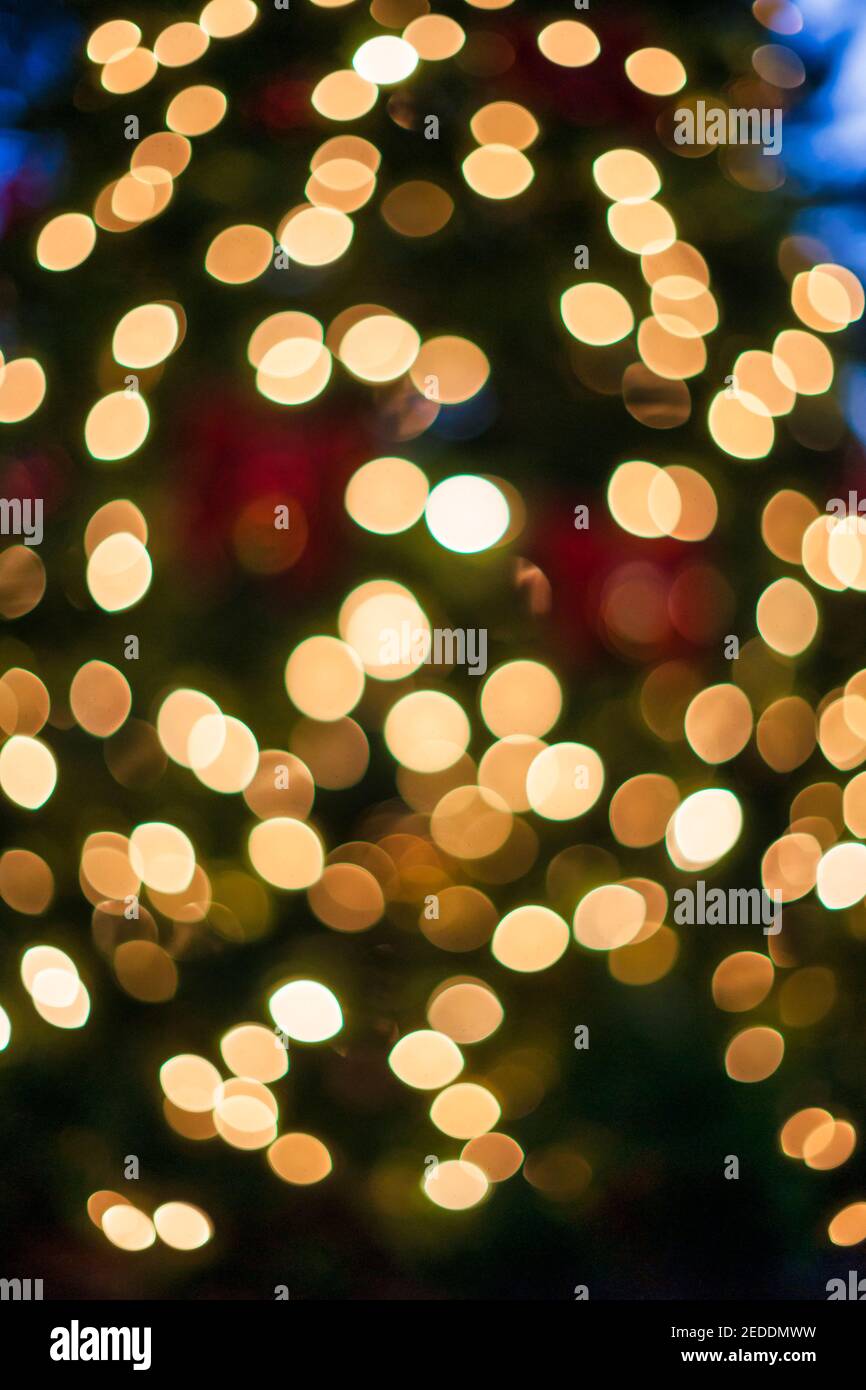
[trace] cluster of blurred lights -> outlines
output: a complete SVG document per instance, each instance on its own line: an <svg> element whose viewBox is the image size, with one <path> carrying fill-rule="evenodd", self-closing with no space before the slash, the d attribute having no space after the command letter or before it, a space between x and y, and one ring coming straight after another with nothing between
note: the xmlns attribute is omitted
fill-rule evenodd
<svg viewBox="0 0 866 1390"><path fill-rule="evenodd" d="M20 968L21 978L36 1010L45 1021L55 1027L63 1029L79 1029L86 1023L90 1012L90 996L71 958L59 948L46 945L29 947L23 954Z"/></svg>
<svg viewBox="0 0 866 1390"><path fill-rule="evenodd" d="M789 1157L802 1161L810 1168L821 1171L826 1171L842 1165L853 1153L857 1140L856 1130L849 1122L836 1120L828 1111L818 1107L810 1107L799 1111L788 1119L780 1132L779 1141L783 1152Z"/></svg>
<svg viewBox="0 0 866 1390"><path fill-rule="evenodd" d="M136 141L127 172L105 186L96 197L92 213L68 212L55 215L41 229L35 245L35 259L46 271L67 272L82 264L96 247L97 227L112 233L128 232L163 212L171 200L175 181L191 158L190 138L206 134L222 120L227 107L225 95L215 87L200 84L181 89L169 100L165 117L166 129ZM259 16L254 0L208 0L197 21L171 22L156 35L151 49L143 45L140 26L123 18L100 24L87 39L87 58L100 69L100 84L110 94L129 94L145 87L162 67L173 71L201 58L212 40L228 39L244 33ZM127 457L141 446L149 432L149 409L136 390L105 395L90 411L85 430L86 445L95 458L109 460ZM113 353L117 363L145 369L161 362L174 349L182 335L180 306L148 305L129 312L117 327ZM0 422L13 423L28 417L40 406L46 390L44 370L33 358L22 358L6 364L0 384ZM261 250L236 236L212 243L208 268L214 275L225 264L228 279L251 279L249 267Z"/></svg>
<svg viewBox="0 0 866 1390"><path fill-rule="evenodd" d="M142 32L138 25L128 20L112 20L99 25L88 38L86 53L91 62L101 68L100 80L104 88L112 94L126 94L140 89L152 79L160 66L171 68L182 67L197 60L207 49L211 39L227 39L245 32L258 17L258 9L252 0L208 0L197 22L183 21L170 24L160 31L150 50L141 44Z"/></svg>
<svg viewBox="0 0 866 1390"><path fill-rule="evenodd" d="M285 689L299 715L288 750L261 750L251 729L197 689L173 689L139 733L213 792L240 794L256 819L245 843L254 874L213 883L184 830L165 821L91 834L81 850L80 888L93 907L93 937L131 997L156 1004L175 996L178 972L147 908L127 924L121 905L144 888L153 911L191 926L266 887L305 894L312 913L329 930L358 933L401 911L438 949L460 952L487 945L496 964L518 975L549 970L571 946L606 955L609 973L631 987L662 979L678 957L664 886L648 878L622 879L610 853L588 890L581 845L555 855L545 877L553 907L527 903L501 915L486 890L458 881L464 874L487 886L520 880L540 848L531 821L577 821L598 803L606 782L603 758L587 743L544 741L563 712L558 676L538 660L501 663L481 685L479 721L494 739L473 762L471 719L457 698L437 689L390 690L419 670L423 659L382 662L380 633L403 625L430 636L430 620L412 591L394 580L372 579L349 592L339 612L339 636L308 636L286 658ZM656 164L639 149L613 148L592 164L613 242L640 260L651 310L636 326L638 359L622 372L622 399L641 424L665 429L689 416L688 380L703 373L719 314L703 255L677 236ZM464 1048L495 1034L505 1015L496 993L482 978L447 977L427 1001L427 1027L403 1034L388 1054L392 1073L411 1090L434 1092L428 1118L441 1135L465 1142L458 1157L437 1162L422 1180L427 1197L447 1210L472 1207L524 1165L519 1144L493 1127L541 1099L508 1105L540 1060L516 1054L481 1080L463 1080ZM297 309L272 313L255 327L246 349L260 395L279 405L303 405L325 390L337 360L353 378L375 387L402 382L435 410L469 401L487 385L491 363L475 342L452 335L428 338L388 307L358 303L324 323ZM706 686L686 662L665 662L650 671L639 696L644 723L661 742L683 741L710 768L737 758L752 740L773 772L800 767L817 745L831 765L848 773L866 759L866 676L860 671L813 709L804 698L726 682ZM775 420L833 385L834 359L824 339L862 318L865 297L858 278L818 253L789 277L791 308L803 327L780 330L770 350L742 350L707 413L712 441L734 459L763 459L775 444ZM279 1105L270 1087L288 1072L288 1050L267 1026L239 1023L220 1039L227 1079L205 1057L173 1056L160 1070L166 1120L180 1135L264 1150L277 1177L299 1186L321 1181L333 1168L328 1146L309 1133L279 1133ZM330 266L352 247L355 214L375 196L382 154L370 140L340 134L317 147L302 197L271 231L247 222L216 232L204 257L207 274L229 286L263 276L278 248L303 267ZM128 171L99 193L92 214L60 213L39 231L35 259L48 272L68 272L88 259L100 229L126 232L165 209L198 137L217 127L228 107L220 89L200 84L180 90L168 103L165 130L138 141ZM461 473L433 485L413 461L389 456L366 461L347 482L344 507L356 525L377 536L399 535L423 519L435 542L459 556L489 551L510 534L513 499L496 479ZM813 892L823 909L847 912L866 898L866 847L839 835L866 836L866 772L846 784L816 783L794 798L790 826L763 854L762 883L789 903ZM745 820L739 796L721 785L682 790L670 776L648 771L614 787L606 812L616 844L633 850L663 844L673 868L692 875L715 865L736 847ZM258 17L252 0L210 0L197 21L168 24L145 49L138 26L120 19L95 29L86 49L109 93L136 92L159 70L196 62L212 41L243 33ZM423 14L397 35L361 42L349 67L323 76L311 94L312 109L331 122L354 121L373 109L380 89L404 82L421 61L442 61L460 53L466 34L454 19ZM701 542L715 529L719 507L713 485L695 468L630 460L615 467L606 492L610 514L622 529L640 538ZM824 516L805 495L783 488L764 507L761 533L769 551L829 591L866 590L866 545L860 525ZM0 680L0 789L17 805L34 811L52 795L58 772L53 753L37 736L48 716L47 691L35 673L14 669ZM494 100L474 112L463 176L472 191L491 201L511 200L530 188L538 121L523 104ZM85 534L88 591L107 613L140 601L151 583L147 520L132 502L116 500L95 512ZM330 849L309 818L317 788L353 786L367 770L367 715L380 727L410 816L385 818L370 836ZM116 1193L94 1193L89 1214L117 1247L196 1249L212 1237L211 1219L187 1203L169 1202L148 1216ZM821 614L807 583L787 575L768 584L758 599L751 659L800 657L816 638ZM614 285L582 280L560 296L561 320L580 349L614 350L635 332L634 308ZM115 325L111 353L118 367L153 372L182 344L186 320L181 305L163 300L131 307ZM40 1016L61 1029L83 1026L91 1003L70 957L51 945L26 951L21 976ZM72 718L88 734L108 741L130 723L131 689L117 668L95 659L81 665L68 690ZM274 989L267 1006L279 1032L299 1044L323 1044L343 1030L342 1006L327 985L301 978ZM148 439L150 410L137 389L107 392L88 413L84 440L93 458L110 463L133 455ZM821 1109L795 1113L780 1132L782 1152L819 1171L844 1164L856 1145L855 1127ZM710 988L720 1011L744 1013L765 1003L787 958L737 951L717 965ZM454 201L436 185L422 179L392 188L380 205L385 224L404 237L432 236L450 220ZM0 859L0 897L17 912L40 915L54 898L51 867L33 851L10 849ZM780 1067L786 1043L779 1029L758 1024L738 1031L725 1047L724 1070L736 1082L762 1082ZM836 995L832 971L794 967L778 993L781 1022L803 1028L826 1014ZM26 420L45 398L45 372L33 357L0 363L0 423ZM4 617L30 612L45 590L41 560L20 546L2 556ZM537 47L549 62L571 70L592 64L601 48L589 25L561 19L540 30ZM673 52L645 47L625 59L626 76L639 91L663 98L682 90L687 72ZM589 1166L572 1155L568 1182L556 1178L558 1154L527 1160L524 1176L541 1191L583 1190ZM789 50L767 44L752 57L760 78L783 87L801 81ZM829 1240L842 1246L866 1239L866 1202L844 1207L829 1224ZM797 6L755 0L755 17L778 33L796 33ZM428 921L421 908L427 893L436 892L440 915ZM10 1018L0 1009L0 1049L10 1041ZM372 681L385 702L365 708Z"/></svg>
<svg viewBox="0 0 866 1390"><path fill-rule="evenodd" d="M642 460L624 462L616 468L608 484L607 499L611 515L622 529L642 538L657 538L669 536L682 541L695 542L705 539L714 528L718 514L718 506L712 486L699 472L686 466L674 465L663 468Z"/></svg>
<svg viewBox="0 0 866 1390"><path fill-rule="evenodd" d="M774 443L773 418L790 413L797 399L827 392L834 378L833 358L816 334L838 333L863 315L863 289L851 271L820 258L820 248L809 266L791 276L791 304L805 328L778 332L770 352L743 351L734 362L729 387L714 398L709 411L710 433L718 446L736 458L764 458ZM704 261L694 249L675 240L673 225L646 211L662 184L654 164L638 150L613 150L594 161L594 180L613 204L607 222L622 248L641 253L644 275L652 289L652 316L638 326L638 352L653 377L680 381L704 371L707 359L702 337L719 322ZM674 865L689 872L708 867L731 848L740 833L743 815L735 795L721 789L699 791L677 806L680 794L670 779L648 773L622 785L610 802L611 827L624 844L645 845L664 837ZM836 843L843 816L838 823L793 816L790 831L767 850L762 869L765 888L790 902L814 889L824 908L850 910L866 895L866 856L854 842ZM718 510L712 486L697 472L634 461L618 466L608 486L608 506L619 526L637 536L700 539L713 529ZM824 517L803 494L783 490L768 503L761 526L766 545L786 562L803 565L809 577L829 590L866 589L866 550L858 517ZM804 763L817 742L832 765L848 769L865 758L857 677L844 690L828 696L817 716L800 696L772 700L757 722L756 739L761 756L779 772ZM735 685L698 688L684 688L679 728L699 757L712 764L735 758L750 740L755 722L747 692ZM788 576L769 584L756 605L757 628L765 645L786 658L799 656L813 642L820 622L817 604L805 584ZM635 326L631 306L614 286L582 281L562 296L562 321L580 343L603 348L624 340ZM714 974L713 994L720 1009L754 1009L773 988L773 960L752 951L728 956ZM784 1041L777 1029L758 1026L740 1031L727 1046L725 1066L732 1079L753 1083L769 1077L783 1061ZM812 967L794 971L778 994L781 1017L790 1026L808 1026L832 1006L835 988L831 971ZM804 1111L812 1134L790 1151L814 1168L834 1167L847 1160L857 1139L853 1127L823 1111ZM655 95L669 95L684 86L685 72L673 55L647 49L628 58L625 69L634 84ZM853 1203L829 1223L833 1243L857 1243L866 1237L866 1203ZM793 86L799 79L784 50L767 48L755 54L755 67L766 80ZM855 777L845 790L846 823L855 835L866 832L862 793ZM768 7L756 16L781 32L796 32L801 22L794 5ZM616 913L605 914L605 932L616 937ZM820 824L830 836L819 841L811 831ZM643 799L630 788L642 784Z"/></svg>
<svg viewBox="0 0 866 1390"><path fill-rule="evenodd" d="M153 1246L158 1238L164 1244L177 1251L187 1252L199 1249L210 1241L213 1235L213 1224L209 1216L200 1208L187 1202L169 1201L158 1206L150 1217L121 1193L106 1189L102 1189L91 1194L87 1203L88 1215L95 1226L100 1229L112 1245L127 1252L140 1252Z"/></svg>
<svg viewBox="0 0 866 1390"><path fill-rule="evenodd" d="M274 1030L257 1023L241 1023L227 1030L220 1042L220 1052L230 1075L225 1079L209 1059L190 1053L170 1057L160 1069L164 1116L171 1127L186 1137L204 1141L218 1136L231 1147L241 1150L266 1150L270 1167L285 1182L304 1186L323 1180L333 1167L329 1148L316 1136L297 1131L279 1132L279 1105L271 1087L287 1075L290 1066L287 1041L318 1044L335 1036L344 1025L337 997L325 986L313 980L297 979L280 986L270 997L269 1010L278 1027Z"/></svg>

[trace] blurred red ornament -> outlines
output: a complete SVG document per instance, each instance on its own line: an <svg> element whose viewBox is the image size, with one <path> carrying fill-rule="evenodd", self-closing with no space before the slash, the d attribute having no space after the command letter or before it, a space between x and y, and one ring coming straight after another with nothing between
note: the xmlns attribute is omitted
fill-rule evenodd
<svg viewBox="0 0 866 1390"><path fill-rule="evenodd" d="M313 412L279 412L264 402L259 404L240 397L227 382L208 397L208 405L190 411L178 430L183 467L177 490L183 557L198 574L213 575L242 563L245 568L274 576L290 570L292 586L314 584L333 569L342 552L335 542L350 530L343 504L344 487L351 472L371 455L363 424L346 412L336 412L331 404ZM265 545L260 534L266 512L273 532ZM278 510L287 509L288 522Z"/></svg>

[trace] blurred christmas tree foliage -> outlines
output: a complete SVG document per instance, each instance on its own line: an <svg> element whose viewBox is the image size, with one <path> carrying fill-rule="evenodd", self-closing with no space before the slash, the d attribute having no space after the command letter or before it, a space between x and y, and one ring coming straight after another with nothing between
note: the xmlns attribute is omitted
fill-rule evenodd
<svg viewBox="0 0 866 1390"><path fill-rule="evenodd" d="M754 464L727 457L709 438L705 409L740 351L768 344L792 316L779 256L803 190L759 187L724 157L679 158L657 131L664 100L639 91L623 71L627 55L650 44L675 49L696 92L748 91L754 47L773 40L745 8L697 4L601 7L577 16L597 29L602 54L579 74L545 60L537 31L566 13L538 6L437 5L464 25L469 40L454 60L426 63L355 122L329 122L310 104L313 87L375 33L399 34L422 5L362 2L331 9L296 0L178 70L162 67L142 89L113 96L83 53L88 33L117 14L111 5L4 7L3 253L0 342L5 358L36 356L49 382L43 407L0 436L3 495L44 497L46 597L2 632L2 665L35 672L53 702L45 737L59 759L58 789L36 815L9 806L7 845L40 854L53 871L56 895L40 919L5 908L1 999L14 1028L3 1062L3 1271L45 1277L47 1296L271 1298L277 1284L301 1298L567 1298L583 1283L593 1297L818 1296L839 1263L824 1235L830 1215L862 1193L863 1154L820 1174L782 1156L778 1129L803 1105L858 1119L866 1045L859 1005L864 928L807 900L785 913L797 963L833 971L837 1002L816 1026L786 1030L785 1064L761 1086L739 1086L724 1075L724 1049L742 1016L719 1013L709 983L722 956L768 945L752 927L682 929L673 968L647 987L613 979L605 954L570 949L551 971L519 976L491 960L488 944L460 955L437 950L418 927L426 882L368 933L331 932L310 913L305 896L263 889L243 854L252 815L239 796L216 796L163 753L153 728L161 701L177 685L202 690L252 728L261 748L287 749L297 714L285 695L284 662L304 637L333 632L346 593L383 574L403 584L447 626L488 629L491 666L524 656L551 665L566 691L556 736L600 750L606 793L579 823L533 820L540 851L521 877L485 888L501 914L524 902L548 903L570 920L578 896L599 883L635 875L677 886L664 842L636 853L616 843L606 812L613 789L643 771L667 774L685 793L712 780L685 741L660 741L640 714L647 671L682 661L702 685L741 680L757 710L794 689L814 706L861 664L856 594L829 594L820 639L795 668L754 642L757 597L786 567L761 544L761 509L778 488L845 497L863 458L826 401L802 395L770 458ZM636 347L588 350L564 332L559 297L580 279L574 248L589 248L588 279L614 284L642 316L642 266L610 237L592 163L619 146L643 149L659 164L678 235L706 256L722 318L683 424L649 429L646 411L625 409L618 382ZM325 980L343 1002L346 1026L330 1046L300 1050L280 1091L283 1126L323 1136L335 1157L335 1174L311 1188L281 1185L261 1155L182 1138L165 1123L157 1074L167 1056L196 1052L219 1064L218 1040L237 1021L267 1019L266 993L287 971ZM504 1028L472 1051L473 1070L511 1097L501 1125L535 1161L536 1182L517 1176L468 1213L441 1212L420 1191L426 1156L446 1151L429 1122L425 1097L401 1087L386 1065L395 1038L424 1024L425 1002L441 980L464 972L488 980L506 1007ZM492 374L482 392L416 428L405 384L374 388L341 370L309 405L284 409L258 394L246 344L266 315L297 309L327 324L355 304L385 305L429 336L461 334L484 349ZM85 837L149 820L182 826L206 861L220 911L186 931L156 913L160 942L179 965L178 993L161 1005L125 994L92 936L93 907L78 886ZM512 545L475 557L446 552L423 527L385 538L356 527L342 504L346 482L368 458L407 455L434 481L464 471L501 478L523 499L526 526ZM163 129L170 97L201 81L227 94L226 118L200 138L164 212L123 234L100 230L94 254L69 274L48 275L33 258L36 232L57 211L84 210L130 165L127 116L137 116L141 138ZM382 153L374 197L356 214L349 253L326 266L273 265L247 285L220 284L203 266L211 239L233 223L274 229L303 198L315 148L345 128ZM130 308L159 300L182 305L186 336L167 363L139 374L153 417L145 447L117 463L93 460L83 442L86 412L129 373L110 353L113 327ZM615 465L636 458L697 469L716 492L719 523L698 545L635 538L611 520L604 493ZM792 797L808 784L843 780L818 752L788 776L772 771L753 743L719 775L747 807L745 832L717 882L758 885L765 848L789 826ZM330 847L422 824L399 796L381 733L383 699L370 684L357 716L371 740L368 774L344 789L317 788L314 818ZM145 600L128 612L106 613L88 595L83 535L98 507L129 497L147 518L154 579ZM131 1188L144 1209L174 1198L199 1203L214 1219L216 1238L198 1254L114 1251L86 1218L92 1191ZM495 100L525 105L541 127L530 188L503 203L476 195L461 175L473 112ZM19 981L20 952L38 940L72 955L94 1000L86 1028L55 1031L37 1019ZM94 658L123 669L133 689L132 721L103 742L76 726L67 695L77 669ZM611 586L632 565L640 585L677 591L650 639L620 641L603 618ZM410 179L434 182L455 204L446 225L429 237L401 236L380 211L385 197ZM287 501L303 543L286 567L268 574L262 516ZM198 18L177 4L127 10L149 45L169 23ZM474 677L454 671L446 681L473 721L473 758L486 747ZM550 861L575 845L577 870L554 901ZM752 646L733 676L722 647L727 633ZM780 1026L776 997L743 1021ZM135 1154L142 1178L125 1185L124 1159ZM138 662L124 662L127 635L139 638ZM739 1181L723 1178L730 1154L740 1157ZM574 527L578 505L589 506L589 530ZM589 1027L589 1050L573 1046L578 1026Z"/></svg>

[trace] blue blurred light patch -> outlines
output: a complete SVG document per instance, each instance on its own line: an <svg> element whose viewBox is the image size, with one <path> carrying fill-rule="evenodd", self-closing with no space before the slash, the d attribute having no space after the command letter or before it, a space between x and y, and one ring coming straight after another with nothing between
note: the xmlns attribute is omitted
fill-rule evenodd
<svg viewBox="0 0 866 1390"><path fill-rule="evenodd" d="M62 169L65 145L60 132L31 133L15 128L24 125L34 108L66 79L83 35L83 21L53 0L35 4L30 0L0 0L0 235L17 210L36 208L50 199Z"/></svg>
<svg viewBox="0 0 866 1390"><path fill-rule="evenodd" d="M492 389L487 385L468 401L455 405L443 405L430 428L430 432L444 439L452 441L462 441L477 437L493 423L498 413L498 403Z"/></svg>
<svg viewBox="0 0 866 1390"><path fill-rule="evenodd" d="M862 443L866 444L866 367L858 366L849 368L846 374L845 399L846 414L852 428Z"/></svg>
<svg viewBox="0 0 866 1390"><path fill-rule="evenodd" d="M798 217L794 226L794 233L815 238L826 245L835 260L851 269L862 279L866 279L866 207L860 204L840 203L805 210Z"/></svg>

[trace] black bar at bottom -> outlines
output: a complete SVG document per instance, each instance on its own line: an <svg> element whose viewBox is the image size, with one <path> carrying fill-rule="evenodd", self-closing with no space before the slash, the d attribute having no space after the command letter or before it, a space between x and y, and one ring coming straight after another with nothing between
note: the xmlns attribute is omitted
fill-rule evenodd
<svg viewBox="0 0 866 1390"><path fill-rule="evenodd" d="M360 1365L389 1367L389 1375L428 1375L441 1354L443 1369L465 1381L468 1365L477 1360L487 1379L499 1360L519 1354L537 1362L540 1374L557 1352L568 1357L576 1373L592 1365L610 1370L667 1370L740 1365L773 1369L804 1366L820 1372L862 1364L866 1314L857 1301L799 1302L638 1302L588 1301L545 1307L535 1302L531 1316L509 1313L505 1321L491 1303L475 1302L461 1312L443 1300L421 1317L420 1335L433 1334L415 1350L406 1337L408 1310L380 1322L368 1303L357 1325L349 1306L290 1299L284 1302L0 1302L0 1330L6 1356L53 1379L102 1371L149 1375L190 1371L198 1377L218 1376L222 1385L238 1374L264 1383L276 1376L294 1376L306 1366L333 1374L343 1360L355 1373ZM459 1344L448 1337L450 1327L461 1334Z"/></svg>

